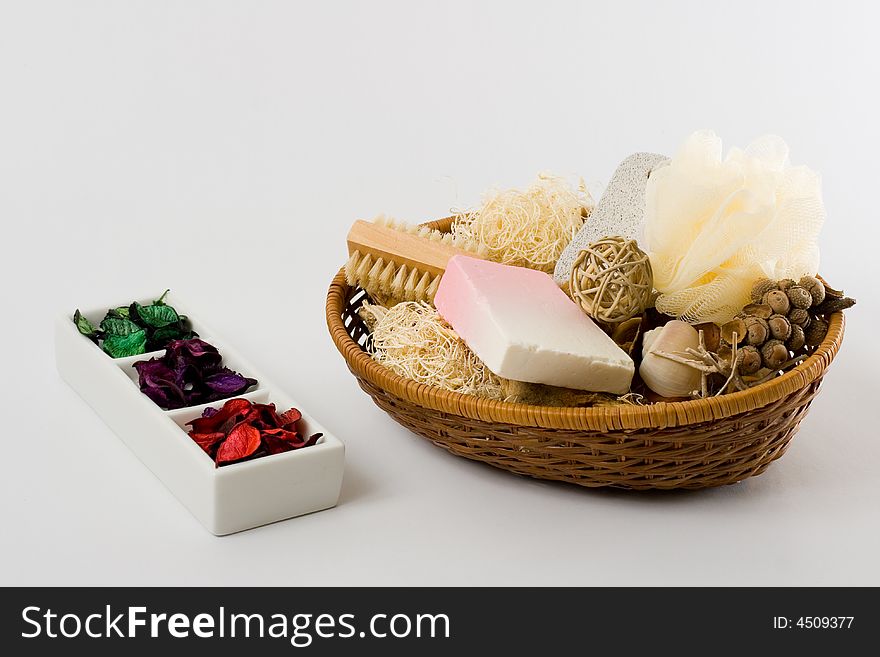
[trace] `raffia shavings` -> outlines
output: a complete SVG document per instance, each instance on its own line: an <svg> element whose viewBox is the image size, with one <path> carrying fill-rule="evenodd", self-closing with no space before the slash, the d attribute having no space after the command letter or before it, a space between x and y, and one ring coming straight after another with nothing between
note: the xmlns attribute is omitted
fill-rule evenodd
<svg viewBox="0 0 880 657"><path fill-rule="evenodd" d="M525 190L510 189L490 192L485 195L482 206L476 211L457 215L452 227L452 235L468 243L475 243L487 249L490 259L505 264L527 267L552 273L556 262L564 249L580 228L595 204L581 179L579 190L574 190L564 178L543 173Z"/></svg>
<svg viewBox="0 0 880 657"><path fill-rule="evenodd" d="M365 302L357 312L372 331L370 354L378 362L405 378L451 391L492 399L502 399L501 380L486 367L457 334L440 316L436 309L425 302L401 302L389 309Z"/></svg>

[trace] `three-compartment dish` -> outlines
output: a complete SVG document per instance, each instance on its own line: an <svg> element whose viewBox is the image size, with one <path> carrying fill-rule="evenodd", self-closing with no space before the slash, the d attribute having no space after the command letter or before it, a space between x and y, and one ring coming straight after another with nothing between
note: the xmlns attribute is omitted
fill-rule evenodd
<svg viewBox="0 0 880 657"><path fill-rule="evenodd" d="M336 506L344 471L344 444L306 412L282 428L277 417L273 428L261 418L245 423L245 411L229 420L228 425L256 425L264 435L258 437L250 427L245 427L256 439L250 447L245 436L243 451L226 449L227 462L220 453L234 426L216 432L215 444L199 443L192 436L192 422L222 411L231 399L247 400L239 405L270 416L301 407L287 394L260 373L201 319L191 306L171 293L166 298L168 306L187 313L192 330L198 335L199 357L217 358L216 354L201 345L213 345L222 357L223 372L212 372L214 385L220 392L213 401L166 410L141 390L136 363L158 363L167 355L165 349L114 358L82 332L69 314L58 317L55 329L56 361L61 377L72 387L173 494L212 534L223 535ZM314 444L297 448L265 449L265 439L314 437ZM244 393L222 394L228 378L239 372L247 376ZM107 306L78 313L93 328L101 325ZM158 296L132 303L148 308ZM116 308L125 309L129 301ZM173 390L173 382L165 382Z"/></svg>

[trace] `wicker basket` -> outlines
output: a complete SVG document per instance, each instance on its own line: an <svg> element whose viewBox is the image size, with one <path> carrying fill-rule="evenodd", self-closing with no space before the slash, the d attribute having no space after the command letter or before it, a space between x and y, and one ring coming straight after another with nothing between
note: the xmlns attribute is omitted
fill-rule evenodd
<svg viewBox="0 0 880 657"><path fill-rule="evenodd" d="M328 295L326 309L328 327L335 344L364 391L398 423L453 453L516 473L537 478L569 482L583 486L634 489L704 488L734 483L760 473L784 453L818 391L823 375L840 347L844 331L843 313L830 316L830 328L822 344L799 366L781 376L746 391L691 401L589 408L558 408L487 400L448 391L404 379L373 360L364 350L368 334L356 311L365 296L363 291L349 289L342 271L333 280ZM450 218L427 224L441 230L449 230Z"/></svg>

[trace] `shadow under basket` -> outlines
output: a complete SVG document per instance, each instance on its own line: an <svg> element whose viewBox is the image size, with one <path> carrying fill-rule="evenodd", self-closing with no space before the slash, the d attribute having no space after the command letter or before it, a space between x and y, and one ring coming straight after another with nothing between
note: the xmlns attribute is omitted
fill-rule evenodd
<svg viewBox="0 0 880 657"><path fill-rule="evenodd" d="M369 334L356 312L366 296L362 290L349 288L341 270L331 283L325 312L332 339L361 387L379 406L404 427L457 455L523 475L591 487L613 487L627 489L698 489L735 483L761 473L785 452L818 390L824 374L842 344L845 322L841 311L829 316L829 330L821 345L799 366L772 380L745 391L690 401L588 408L560 408L488 400L440 389L400 377L372 359L365 350ZM448 231L450 218L426 225Z"/></svg>

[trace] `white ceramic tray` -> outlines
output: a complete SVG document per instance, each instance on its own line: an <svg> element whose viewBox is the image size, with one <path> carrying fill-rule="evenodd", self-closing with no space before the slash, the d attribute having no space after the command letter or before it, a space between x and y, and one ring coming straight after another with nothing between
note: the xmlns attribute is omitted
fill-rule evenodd
<svg viewBox="0 0 880 657"><path fill-rule="evenodd" d="M319 432L324 436L313 446L220 467L186 434L185 423L200 416L207 406L221 407L224 401L169 411L164 411L139 390L134 362L164 354L160 351L127 358L113 359L77 330L70 313L57 318L55 334L57 368L62 377L104 420L117 435L207 529L217 535L224 535L335 506L339 497L344 467L344 445L315 420L297 403L270 382L206 325L190 305L170 292L165 301L180 313L188 316L199 337L217 347L227 367L259 381L250 391L238 396L260 403L274 402L280 413L294 406L302 412L301 431L306 436ZM96 327L108 308L131 304L131 299L82 312ZM139 303L150 304L157 296L140 299Z"/></svg>

